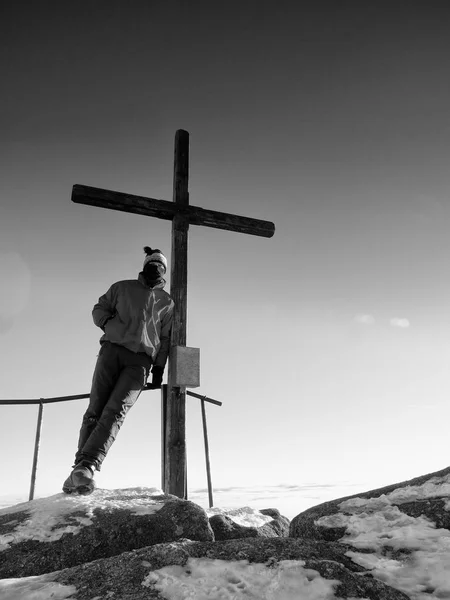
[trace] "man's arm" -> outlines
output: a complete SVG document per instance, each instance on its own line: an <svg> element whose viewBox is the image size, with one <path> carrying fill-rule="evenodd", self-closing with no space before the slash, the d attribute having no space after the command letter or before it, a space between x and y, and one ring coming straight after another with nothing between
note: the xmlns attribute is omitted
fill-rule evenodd
<svg viewBox="0 0 450 600"><path fill-rule="evenodd" d="M161 321L160 347L152 369L152 382L149 386L154 389L158 389L161 387L165 365L168 357L170 347L172 323L173 319L173 305Z"/></svg>
<svg viewBox="0 0 450 600"><path fill-rule="evenodd" d="M154 363L154 367L160 367L164 369L168 356L170 348L171 334L172 325L173 319L173 305L163 318L161 322L160 347Z"/></svg>
<svg viewBox="0 0 450 600"><path fill-rule="evenodd" d="M99 298L98 303L96 303L92 311L92 315L93 319L95 325L99 327L104 331L107 321L115 316L115 300L114 285L109 288L107 292Z"/></svg>

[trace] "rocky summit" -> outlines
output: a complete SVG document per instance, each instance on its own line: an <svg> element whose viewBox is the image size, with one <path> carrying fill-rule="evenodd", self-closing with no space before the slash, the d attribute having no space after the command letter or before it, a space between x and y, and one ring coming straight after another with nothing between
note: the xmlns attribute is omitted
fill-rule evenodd
<svg viewBox="0 0 450 600"><path fill-rule="evenodd" d="M301 512L290 522L272 507L258 512L247 508L252 517L252 526L243 525L236 511L206 511L196 504L147 488L116 490L97 490L90 496L67 496L60 494L0 510L0 600L38 600L71 598L78 600L123 600L156 598L174 600L199 597L215 599L302 600L360 599L383 600L450 598L450 472L450 468L407 481L328 502Z"/></svg>

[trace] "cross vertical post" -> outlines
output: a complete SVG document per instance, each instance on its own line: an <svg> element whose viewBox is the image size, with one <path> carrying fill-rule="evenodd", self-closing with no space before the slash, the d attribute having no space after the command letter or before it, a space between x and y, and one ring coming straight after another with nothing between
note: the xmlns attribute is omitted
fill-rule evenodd
<svg viewBox="0 0 450 600"><path fill-rule="evenodd" d="M170 293L175 303L171 342L171 347L178 346L186 346L187 294L187 259L189 218L182 208L187 208L189 204L188 179L189 175L189 133L183 130L177 130L175 140L173 199L180 211L175 214L172 220L171 278ZM167 405L164 492L183 498L187 496L186 467L186 452L185 407L186 393L184 387L174 387L173 361L169 358Z"/></svg>

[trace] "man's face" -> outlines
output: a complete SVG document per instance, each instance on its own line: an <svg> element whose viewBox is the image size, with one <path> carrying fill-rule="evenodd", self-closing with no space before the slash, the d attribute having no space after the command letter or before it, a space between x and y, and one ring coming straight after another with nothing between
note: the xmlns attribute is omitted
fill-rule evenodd
<svg viewBox="0 0 450 600"><path fill-rule="evenodd" d="M165 266L158 262L148 262L144 267L143 271L146 278L150 280L154 280L160 277L164 276L166 271Z"/></svg>

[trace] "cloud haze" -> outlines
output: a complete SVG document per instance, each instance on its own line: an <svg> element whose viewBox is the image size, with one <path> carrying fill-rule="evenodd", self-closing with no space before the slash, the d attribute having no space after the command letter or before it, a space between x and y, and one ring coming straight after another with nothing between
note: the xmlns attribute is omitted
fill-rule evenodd
<svg viewBox="0 0 450 600"><path fill-rule="evenodd" d="M403 328L408 328L410 327L410 323L408 319L404 318L391 318L389 322L392 327Z"/></svg>
<svg viewBox="0 0 450 600"><path fill-rule="evenodd" d="M373 315L367 314L357 314L354 318L354 322L364 325L371 325L375 323L375 318Z"/></svg>

